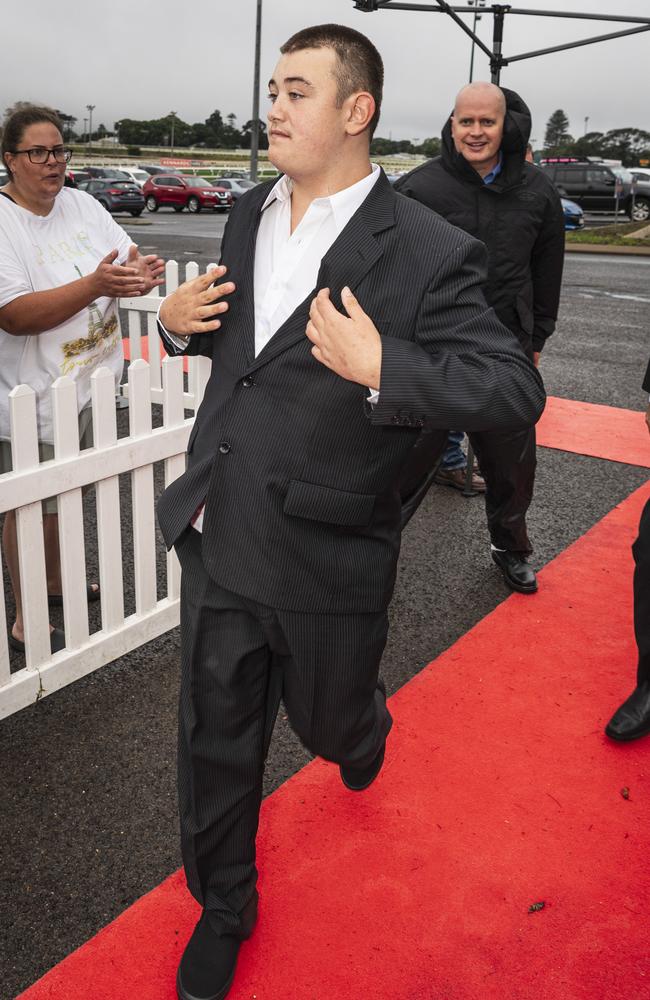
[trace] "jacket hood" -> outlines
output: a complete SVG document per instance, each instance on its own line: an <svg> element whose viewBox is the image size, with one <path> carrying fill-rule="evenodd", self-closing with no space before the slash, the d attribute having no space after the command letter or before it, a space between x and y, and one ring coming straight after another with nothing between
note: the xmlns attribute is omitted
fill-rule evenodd
<svg viewBox="0 0 650 1000"><path fill-rule="evenodd" d="M501 87L506 101L506 111L501 149L503 156L502 172L494 183L500 182L497 186L502 187L519 180L522 173L526 150L530 135L532 122L530 110L521 97L514 91ZM480 183L479 175L469 163L455 149L451 132L452 111L442 130L442 149L441 153L443 162L448 169Z"/></svg>

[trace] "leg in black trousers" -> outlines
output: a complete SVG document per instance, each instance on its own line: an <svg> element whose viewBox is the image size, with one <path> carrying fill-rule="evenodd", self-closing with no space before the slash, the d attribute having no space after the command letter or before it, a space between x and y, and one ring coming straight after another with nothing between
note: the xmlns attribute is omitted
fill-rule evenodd
<svg viewBox="0 0 650 1000"><path fill-rule="evenodd" d="M635 568L633 585L634 599L634 627L639 656L638 660L637 679L638 685L650 682L650 499L646 504L641 516L638 536L632 549L635 561Z"/></svg>
<svg viewBox="0 0 650 1000"><path fill-rule="evenodd" d="M392 724L382 691L378 686L378 669L387 634L387 615L313 615L274 610L221 589L207 575L200 555L201 535L190 528L177 547L182 569L182 673L179 718L179 799L183 858L190 891L209 914L213 929L242 939L250 934L255 921L256 903L255 839L261 800L263 767L281 695L294 728L309 750L345 766L364 767L376 757Z"/></svg>
<svg viewBox="0 0 650 1000"><path fill-rule="evenodd" d="M634 622L635 636L638 648L637 686L632 693L616 712L606 727L606 734L612 738L621 741L629 741L650 733L650 499L646 504L641 516L638 536L632 547L635 563L633 582Z"/></svg>
<svg viewBox="0 0 650 1000"><path fill-rule="evenodd" d="M527 555L533 551L526 530L526 515L533 498L536 463L536 439L534 426L516 430L473 432L468 435L477 457L482 474L486 482L486 511L489 531L492 543L496 548Z"/></svg>

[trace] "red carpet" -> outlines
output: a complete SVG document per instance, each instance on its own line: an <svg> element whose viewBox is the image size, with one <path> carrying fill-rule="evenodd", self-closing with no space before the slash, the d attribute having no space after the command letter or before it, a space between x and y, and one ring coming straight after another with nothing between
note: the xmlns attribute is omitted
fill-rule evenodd
<svg viewBox="0 0 650 1000"><path fill-rule="evenodd" d="M650 468L650 443L643 413L617 408L554 397L549 397L545 411L537 427L537 443L542 446L613 461Z"/></svg>
<svg viewBox="0 0 650 1000"><path fill-rule="evenodd" d="M231 1000L595 1000L650 1000L648 848L650 741L614 746L601 733L604 722L634 684L635 660L631 615L631 545L650 485L639 490L542 571L537 597L513 595L391 699L395 722L382 775L369 791L356 796L342 788L336 768L317 760L264 802L259 839L262 901L259 926L242 954ZM24 1000L174 1000L174 970L197 913L178 872L23 994ZM544 909L529 913L530 905L544 901Z"/></svg>

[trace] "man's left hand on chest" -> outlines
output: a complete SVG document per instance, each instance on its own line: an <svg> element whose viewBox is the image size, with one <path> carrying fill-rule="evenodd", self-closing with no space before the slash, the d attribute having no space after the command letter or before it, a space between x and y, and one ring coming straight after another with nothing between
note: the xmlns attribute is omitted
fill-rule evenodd
<svg viewBox="0 0 650 1000"><path fill-rule="evenodd" d="M378 330L348 288L344 288L341 293L342 303L347 315L339 312L331 302L329 289L322 289L311 303L310 318L306 328L306 335L313 344L312 353L317 360L343 378L377 390L380 386L382 351L381 339Z"/></svg>

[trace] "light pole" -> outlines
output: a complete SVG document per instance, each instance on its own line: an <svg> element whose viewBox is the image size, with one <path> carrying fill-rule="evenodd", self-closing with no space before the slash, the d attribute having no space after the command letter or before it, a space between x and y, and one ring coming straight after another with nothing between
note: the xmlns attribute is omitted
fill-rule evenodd
<svg viewBox="0 0 650 1000"><path fill-rule="evenodd" d="M588 134L587 133L588 128L589 116L585 116L584 121L584 135Z"/></svg>
<svg viewBox="0 0 650 1000"><path fill-rule="evenodd" d="M170 125L171 125L170 132L170 146L171 154L173 157L174 147L174 126L176 114L175 110L169 113Z"/></svg>
<svg viewBox="0 0 650 1000"><path fill-rule="evenodd" d="M468 4L475 7L473 21L473 33L476 34L477 23L481 18L481 14L478 13L478 8L484 8L486 4L486 0L468 0ZM473 79L474 58L475 42L472 37L469 79L470 84Z"/></svg>
<svg viewBox="0 0 650 1000"><path fill-rule="evenodd" d="M87 123L88 119L84 117L83 122L83 141L87 143Z"/></svg>
<svg viewBox="0 0 650 1000"><path fill-rule="evenodd" d="M89 117L88 136L89 141L88 154L92 156L92 113L96 105L89 104L85 106L89 113Z"/></svg>
<svg viewBox="0 0 650 1000"><path fill-rule="evenodd" d="M252 115L251 149L250 164L250 179L256 182L258 171L259 129L259 106L260 72L261 33L262 13L262 0L257 0L256 29L254 65L253 100Z"/></svg>

